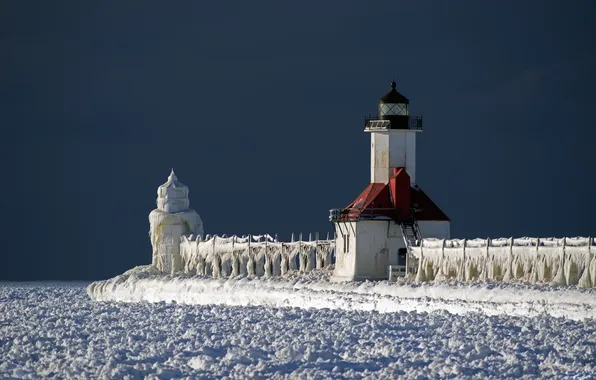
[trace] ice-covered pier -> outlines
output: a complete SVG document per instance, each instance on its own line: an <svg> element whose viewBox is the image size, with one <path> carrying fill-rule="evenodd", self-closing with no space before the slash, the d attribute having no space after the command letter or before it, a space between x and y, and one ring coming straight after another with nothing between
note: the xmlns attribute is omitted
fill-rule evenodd
<svg viewBox="0 0 596 380"><path fill-rule="evenodd" d="M327 235L326 239L320 240L318 234L309 234L309 240L305 241L300 233L297 241L292 234L291 242L281 242L269 235L256 235L223 237L207 235L204 239L199 235L181 236L180 253L183 272L187 274L209 275L215 278L224 277L233 277L239 275L269 277L283 275L290 270L297 270L305 272L326 267L332 263L332 256L336 242Z"/></svg>
<svg viewBox="0 0 596 380"><path fill-rule="evenodd" d="M412 256L418 261L416 281L427 281L454 280L461 281L520 281L534 283L549 283L553 285L576 285L583 288L596 287L596 263L594 239L585 237L545 238L526 238L475 239L471 240L461 239L423 239L419 245L410 248Z"/></svg>

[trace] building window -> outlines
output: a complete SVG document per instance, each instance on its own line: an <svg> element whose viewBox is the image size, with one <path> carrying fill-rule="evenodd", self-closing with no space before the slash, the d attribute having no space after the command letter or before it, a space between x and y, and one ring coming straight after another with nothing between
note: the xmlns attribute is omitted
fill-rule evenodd
<svg viewBox="0 0 596 380"><path fill-rule="evenodd" d="M349 252L349 241L350 243L349 235L343 235L343 240L344 246L343 248L344 252Z"/></svg>

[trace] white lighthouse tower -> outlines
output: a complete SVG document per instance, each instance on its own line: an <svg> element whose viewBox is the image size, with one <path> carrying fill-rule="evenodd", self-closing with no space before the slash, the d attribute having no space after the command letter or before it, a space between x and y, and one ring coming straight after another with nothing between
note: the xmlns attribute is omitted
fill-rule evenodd
<svg viewBox="0 0 596 380"><path fill-rule="evenodd" d="M378 117L365 119L365 131L371 135L371 165L370 182L361 194L346 208L331 210L330 217L336 233L336 261L334 273L334 280L388 279L390 269L398 270L400 275L404 275L409 267L408 254L409 247L417 244L424 237L450 238L450 220L440 209L420 188L416 183L416 137L422 130L422 118L410 116L408 108L409 100L396 90L396 83L392 82L390 91L379 100L378 109Z"/></svg>
<svg viewBox="0 0 596 380"><path fill-rule="evenodd" d="M408 109L409 101L406 97L396 91L396 83L392 82L390 91L380 99L378 107L378 120L367 120L365 131L371 133L371 183L389 183L393 168L404 167L410 178L411 185L415 185L416 163L416 134L422 131L422 117L410 117Z"/></svg>
<svg viewBox="0 0 596 380"><path fill-rule="evenodd" d="M164 273L174 273L182 269L180 250L180 236L188 234L203 234L203 223L197 212L189 208L189 189L186 185L179 181L172 169L167 181L157 189L157 209L152 210L149 216L150 226L150 236L153 249L152 265Z"/></svg>

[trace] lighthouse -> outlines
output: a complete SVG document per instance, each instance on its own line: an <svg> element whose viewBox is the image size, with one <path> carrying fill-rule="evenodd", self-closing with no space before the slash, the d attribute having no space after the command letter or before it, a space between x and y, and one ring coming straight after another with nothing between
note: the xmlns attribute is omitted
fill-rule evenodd
<svg viewBox="0 0 596 380"><path fill-rule="evenodd" d="M378 103L378 116L365 118L365 132L370 134L370 182L358 197L344 209L330 209L330 220L333 224L336 235L336 260L333 278L338 281L386 279L391 276L405 276L412 265L410 261L409 248L418 244L423 237L450 238L450 220L447 216L416 183L416 138L422 131L422 117L409 115L409 100L396 90L396 83L392 81L390 91L381 97Z"/></svg>
<svg viewBox="0 0 596 380"><path fill-rule="evenodd" d="M163 185L158 187L157 207L149 214L150 228L150 236L153 249L152 260L152 265L163 273L172 274L182 270L182 262L180 252L180 239L182 235L192 234L203 235L203 224L201 218L195 210L189 208L189 188L177 179L173 168L167 180Z"/></svg>

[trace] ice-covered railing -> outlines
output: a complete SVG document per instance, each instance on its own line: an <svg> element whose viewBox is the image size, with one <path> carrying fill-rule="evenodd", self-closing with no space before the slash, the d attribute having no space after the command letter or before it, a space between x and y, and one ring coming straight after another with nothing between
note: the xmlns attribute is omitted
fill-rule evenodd
<svg viewBox="0 0 596 380"><path fill-rule="evenodd" d="M513 238L461 240L423 239L420 246L411 248L411 253L418 262L417 281L457 280L462 281L520 281L536 283L549 283L553 285L575 285L586 288L596 286L596 263L594 239L582 237L550 238Z"/></svg>
<svg viewBox="0 0 596 380"><path fill-rule="evenodd" d="M309 241L303 241L301 233L296 241L293 234L291 242L281 242L269 235L256 235L223 237L217 236L199 236L189 235L181 237L180 252L182 261L183 271L188 274L208 275L215 278L222 277L231 277L239 275L268 277L283 275L291 270L308 272L315 268L323 268L331 264L332 257L335 247L335 240L327 238L320 241L318 234L313 235L309 233Z"/></svg>

